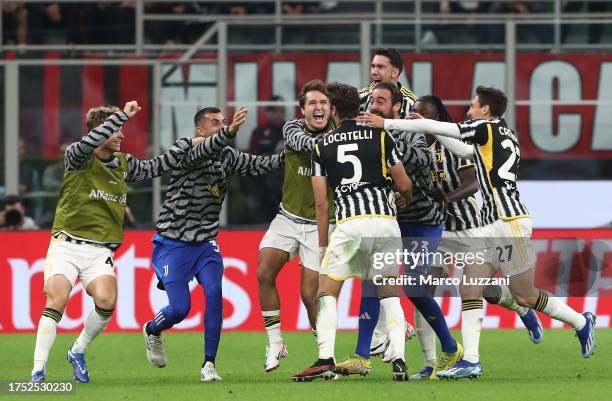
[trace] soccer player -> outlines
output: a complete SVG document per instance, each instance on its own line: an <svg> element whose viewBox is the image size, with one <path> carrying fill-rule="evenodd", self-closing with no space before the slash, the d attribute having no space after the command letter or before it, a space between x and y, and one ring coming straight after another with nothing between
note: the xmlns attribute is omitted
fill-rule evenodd
<svg viewBox="0 0 612 401"><path fill-rule="evenodd" d="M435 201L430 193L433 189L431 170L432 156L428 148L424 135L410 133L398 130L393 130L389 133L394 137L406 171L414 183L414 188L410 204L399 209L397 218L404 242L404 249L412 250L415 241L420 245L427 242L425 249L420 249L418 262L405 267L405 274L414 277L414 284L404 286L404 291L416 308L426 315L440 340L442 352L438 366L451 367L462 355L462 348L451 335L439 305L428 292L426 286L419 283L419 276L427 274L429 266L426 256L436 250L442 232L444 217L444 208L442 204ZM362 285L358 341L355 355L338 364L335 368L339 374L368 374L371 369L370 354L381 354L389 344L388 339L384 311L380 312L380 305L372 282L364 281ZM389 118L398 118L402 103L401 93L395 85L384 81L376 85L371 97L370 109L372 113ZM394 350L389 347L385 361L392 357Z"/></svg>
<svg viewBox="0 0 612 401"><path fill-rule="evenodd" d="M388 337L381 318L381 325L377 327L372 338L370 325L376 325L377 319L371 318L379 316L380 306L372 283L365 281L362 285L362 299L360 303L359 322L359 332L356 356L362 355L362 360L358 357L347 361L361 373L369 370L367 360L370 355L380 355L388 346ZM372 95L377 84L388 83L398 88L401 98L401 104L398 112L400 118L405 118L417 97L407 88L402 86L398 79L404 68L403 60L398 49L388 48L375 50L372 57L370 73L372 83L367 87L360 90L360 111L367 111L372 103ZM414 146L414 155L428 155L424 142L420 142L422 146ZM414 329L407 321L407 338L413 335ZM418 190L419 182L416 182L416 193L412 196L420 196L424 192ZM421 170L421 166L413 165L413 168L417 171ZM414 157L414 162L420 159ZM369 353L367 348L372 349Z"/></svg>
<svg viewBox="0 0 612 401"><path fill-rule="evenodd" d="M393 48L386 49L376 49L373 53L370 71L371 82L369 86L361 89L359 92L360 100L360 111L367 111L370 106L372 96L375 86L379 83L387 82L396 85L402 97L402 103L399 112L399 118L406 118L412 105L414 104L416 97L409 89L401 85L398 79L403 70L404 66L403 60L399 51Z"/></svg>
<svg viewBox="0 0 612 401"><path fill-rule="evenodd" d="M282 198L278 213L260 243L258 271L259 297L264 325L268 334L269 344L266 349L264 371L270 372L278 368L281 358L287 355L287 348L281 335L280 300L276 286L276 278L285 264L299 254L301 271L301 297L313 330L316 323L316 298L320 268L314 198L311 177L311 154L315 143L323 134L333 128L333 122L330 118L330 105L325 84L319 80L312 80L305 84L299 94L299 102L303 118L286 122L283 128L283 135L285 147L285 166ZM329 211L330 219L334 217L334 211L332 206Z"/></svg>
<svg viewBox="0 0 612 401"><path fill-rule="evenodd" d="M448 150L432 135L426 135L427 142L433 155L432 177L436 186L434 194L445 206L445 227L438 249L438 253L456 255L470 251L470 239L478 236L477 228L481 226L480 219L480 211L473 195L478 189L475 166L470 160L460 158ZM525 325L531 340L536 344L542 341L543 333L541 323L534 310L520 306L516 303L507 286L493 286L485 290L485 299L490 303L498 304L517 313ZM410 376L410 380L437 378L433 373L436 363L436 354L435 333L427 321L419 311L415 309L415 322L418 336L425 362L424 368ZM453 122L441 100L435 96L428 95L419 98L413 106L409 118L426 118L440 121ZM430 269L431 276L436 277L448 276L448 266L443 263L435 263ZM431 295L435 294L436 287L433 285L428 288Z"/></svg>
<svg viewBox="0 0 612 401"><path fill-rule="evenodd" d="M204 319L205 333L204 360L200 373L201 381L221 381L214 364L219 344L222 324L222 292L223 260L217 241L219 215L232 175L261 175L280 169L283 165L283 155L259 156L241 152L228 146L224 146L213 156L199 158L197 163L186 164L183 169L173 172L156 228L157 233L153 238L154 248L151 260L156 273L168 297L169 304L160 310L151 320L144 324L143 330L148 360L156 367L166 367L167 359L160 334L183 320L188 314L191 306L189 282L195 277L204 290L206 301L206 307ZM225 120L220 108L208 107L196 112L194 120L197 135L204 138L219 137L225 145L245 121L247 112L245 108L238 109L229 128L224 128Z"/></svg>
<svg viewBox="0 0 612 401"><path fill-rule="evenodd" d="M328 85L332 116L337 128L318 141L312 156L312 180L315 202L320 251L324 254L317 298L318 310L316 323L319 358L311 367L293 376L294 381L309 381L319 378L335 378L334 348L337 322L337 300L344 280L353 277L371 280L374 276L397 277L400 268L396 260L373 269L372 259L376 255L393 254L401 249L400 230L395 218L396 212L392 183L396 186L401 196L409 203L412 184L403 167L393 138L383 130L361 125L354 120L359 112L359 99L357 90L351 86L334 83ZM393 363L393 380L406 380L407 376L404 358L404 316L396 286L383 281L377 289L389 328L389 337L395 351ZM333 189L337 223L328 245L329 216L328 193L328 181Z"/></svg>
<svg viewBox="0 0 612 401"><path fill-rule="evenodd" d="M530 242L532 227L528 212L521 200L516 184L520 155L517 135L508 127L502 117L506 109L507 99L503 92L489 87L479 86L471 102L468 115L472 120L456 124L426 119L404 120L386 120L371 114L362 115L360 120L389 129L402 129L458 139L471 145L467 146L455 140L447 148L454 146L464 149L465 154L472 152L476 165L479 188L483 197L481 216L484 226L480 230L480 238L483 242L481 250L487 263L470 266L463 270L467 284L482 277L492 277L499 269L510 278L510 291L519 305L536 309L555 319L571 325L575 329L583 357L588 359L593 353L595 345L595 316L589 312L580 314L559 299L548 295L545 291L539 290L534 286L534 268L536 256ZM483 285L461 285L460 290L462 301L462 334L465 347L465 357L449 370L437 372L439 377L456 379L479 377L483 371L478 352L480 333L483 317Z"/></svg>
<svg viewBox="0 0 612 401"><path fill-rule="evenodd" d="M45 382L45 365L56 336L56 329L68 302L70 293L77 279L81 280L84 289L94 300L95 308L85 320L83 330L67 354L68 361L73 365L74 379L85 384L90 378L85 359L85 351L100 332L105 328L112 316L117 296L117 287L113 263L114 250L118 249L123 239L123 227L127 198L128 182L151 179L193 160L196 154L189 151L210 153L214 151L214 137L202 144L203 139L195 140L188 138L179 139L167 152L153 159L141 161L129 154L119 152L124 135L121 129L125 122L141 109L135 100L125 104L123 112L116 107L102 106L90 109L86 116L86 125L89 131L81 140L70 145L65 151L65 171L52 230L52 236L44 267L44 288L46 303L38 327L31 382Z"/></svg>

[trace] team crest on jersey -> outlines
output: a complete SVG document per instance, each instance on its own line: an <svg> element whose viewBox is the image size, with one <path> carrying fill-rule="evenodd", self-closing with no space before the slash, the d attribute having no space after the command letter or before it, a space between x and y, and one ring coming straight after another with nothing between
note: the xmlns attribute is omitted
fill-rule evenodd
<svg viewBox="0 0 612 401"><path fill-rule="evenodd" d="M208 191L212 194L217 197L220 197L220 191L218 187L214 185L210 184L208 184L207 187Z"/></svg>
<svg viewBox="0 0 612 401"><path fill-rule="evenodd" d="M443 153L439 148L435 153L436 155L436 159L437 163L442 163L443 161Z"/></svg>

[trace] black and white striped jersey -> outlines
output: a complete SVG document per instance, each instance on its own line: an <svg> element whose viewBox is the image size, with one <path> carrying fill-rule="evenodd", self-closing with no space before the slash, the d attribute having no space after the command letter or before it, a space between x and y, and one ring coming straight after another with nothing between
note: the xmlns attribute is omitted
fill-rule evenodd
<svg viewBox="0 0 612 401"><path fill-rule="evenodd" d="M396 130L389 130L390 134L393 136L400 154L405 170L413 182L412 199L408 206L402 209L398 210L398 222L403 223L416 223L430 225L438 225L443 223L445 218L444 206L433 198L431 194L433 190L432 171L433 157L429 149L424 134L419 134Z"/></svg>
<svg viewBox="0 0 612 401"><path fill-rule="evenodd" d="M224 198L227 192L232 175L263 175L282 168L284 164L284 157L282 153L269 156L258 156L242 152L225 145L216 155L209 157L204 155L184 164L184 168L173 172L171 178L156 228L159 234L170 239L188 242L196 242L212 240L217 237L219 226L219 216Z"/></svg>
<svg viewBox="0 0 612 401"><path fill-rule="evenodd" d="M390 134L381 129L359 124L353 120L346 120L335 129L318 140L312 155L312 176L327 176L329 185L334 192L334 199L336 210L336 220L338 224L355 217L390 217L395 218L396 214L390 167L401 162L400 156L394 141Z"/></svg>
<svg viewBox="0 0 612 401"><path fill-rule="evenodd" d="M150 179L171 171L195 164L204 157L210 157L223 148L229 140L226 131L221 135L216 135L195 146L192 145L192 138L182 138L177 140L167 152L148 160L140 160L130 154L125 154L128 170L125 181L130 182ZM66 171L75 171L82 167L93 155L96 148L104 144L128 119L123 111L117 111L107 118L104 123L88 132L81 140L72 144L66 149L64 160ZM113 157L102 162L109 168L117 168L119 164L119 158Z"/></svg>
<svg viewBox="0 0 612 401"><path fill-rule="evenodd" d="M439 189L445 193L453 191L459 187L461 183L458 171L467 168L473 168L474 164L470 160L459 158L443 146L437 139L430 147L433 157L432 179L434 183ZM447 204L445 212L445 231L460 231L473 228L480 226L480 211L474 195L469 197L453 202Z"/></svg>
<svg viewBox="0 0 612 401"><path fill-rule="evenodd" d="M403 86L398 82L397 83L398 87L403 98L402 106L400 112L400 118L405 118L408 114L412 106L413 106L417 99L416 95L407 88ZM373 81L368 87L363 88L359 90L360 102L360 111L368 111L370 103L372 94L376 85Z"/></svg>
<svg viewBox="0 0 612 401"><path fill-rule="evenodd" d="M457 124L463 141L475 144L474 158L476 166L479 186L483 199L483 206L481 212L482 224L489 224L499 219L510 220L529 216L528 211L521 201L516 182L518 174L520 159L519 141L514 131L508 128L504 119L498 120L471 120Z"/></svg>

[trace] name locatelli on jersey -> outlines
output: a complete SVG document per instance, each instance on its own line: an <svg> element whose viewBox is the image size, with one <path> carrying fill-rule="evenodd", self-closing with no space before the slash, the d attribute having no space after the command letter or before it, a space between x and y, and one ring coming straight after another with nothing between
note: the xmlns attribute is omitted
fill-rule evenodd
<svg viewBox="0 0 612 401"><path fill-rule="evenodd" d="M373 138L373 130L359 130L357 131L332 133L328 134L323 137L323 145L327 145L331 144L335 142L341 142L363 140L368 140Z"/></svg>

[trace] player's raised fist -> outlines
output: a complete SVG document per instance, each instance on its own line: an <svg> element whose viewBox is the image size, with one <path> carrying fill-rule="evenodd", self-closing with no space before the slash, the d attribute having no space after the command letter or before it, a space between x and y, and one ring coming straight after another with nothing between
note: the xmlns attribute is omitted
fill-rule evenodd
<svg viewBox="0 0 612 401"><path fill-rule="evenodd" d="M141 109L140 105L139 107L137 101L130 101L125 104L123 111L129 117L130 117L134 116L137 112L141 110Z"/></svg>
<svg viewBox="0 0 612 401"><path fill-rule="evenodd" d="M241 125L243 125L246 120L246 115L247 117L248 110L246 107L242 106L238 108L233 117L232 122L229 127L229 132L233 135L235 135L238 131Z"/></svg>

